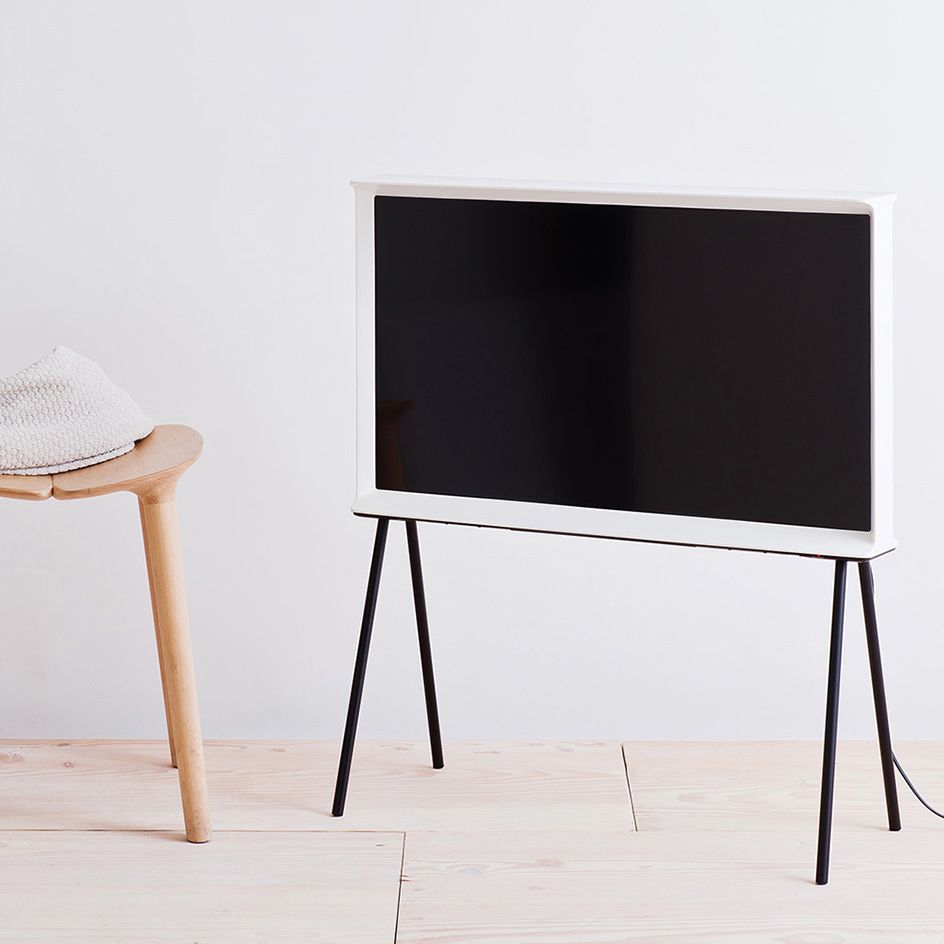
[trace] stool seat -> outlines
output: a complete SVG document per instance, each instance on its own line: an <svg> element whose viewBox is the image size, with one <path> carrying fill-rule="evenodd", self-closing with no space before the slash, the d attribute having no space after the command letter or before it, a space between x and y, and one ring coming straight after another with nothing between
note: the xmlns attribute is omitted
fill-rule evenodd
<svg viewBox="0 0 944 944"><path fill-rule="evenodd" d="M63 500L93 497L119 491L126 491L138 494L159 492L162 487L175 482L186 469L196 461L202 451L203 439L197 431L182 425L159 425L130 451L119 457L99 464L53 475L0 475L0 496L28 500L42 500L52 497Z"/></svg>
<svg viewBox="0 0 944 944"><path fill-rule="evenodd" d="M182 425L159 425L127 454L92 466L52 475L0 475L0 496L35 501L53 497L66 501L125 491L137 495L156 637L168 733L171 763L178 771L187 840L198 843L209 841L210 835L205 768L181 559L175 497L179 477L198 459L204 442L197 431Z"/></svg>
<svg viewBox="0 0 944 944"><path fill-rule="evenodd" d="M181 425L159 425L149 435L138 442L130 452L109 461L52 476L52 494L56 499L67 500L97 496L119 491L126 491L138 494L151 491L168 482L175 482L186 469L196 461L202 451L203 438L195 429Z"/></svg>
<svg viewBox="0 0 944 944"><path fill-rule="evenodd" d="M38 475L34 476L22 475L0 475L0 498L10 498L35 501L49 498L52 494L52 475Z"/></svg>

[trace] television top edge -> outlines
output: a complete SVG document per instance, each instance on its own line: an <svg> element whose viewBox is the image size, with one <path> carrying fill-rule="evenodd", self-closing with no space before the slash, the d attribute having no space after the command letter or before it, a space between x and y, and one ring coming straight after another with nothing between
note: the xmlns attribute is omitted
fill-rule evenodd
<svg viewBox="0 0 944 944"><path fill-rule="evenodd" d="M867 561L892 550L891 219L895 194L386 176L354 181L356 203L357 311L357 471L354 514L653 542Z"/></svg>
<svg viewBox="0 0 944 944"><path fill-rule="evenodd" d="M741 201L762 200L789 203L796 201L819 201L834 204L838 213L842 206L848 207L844 212L868 212L874 205L892 205L897 198L896 192L866 191L815 190L788 188L760 188L606 182L467 178L382 174L377 176L351 179L350 184L355 191L373 192L379 190L390 192L399 189L427 188L431 191L469 190L474 196L493 191L508 199L531 194L545 198L555 195L591 196L605 198L665 198L674 202L686 198L695 198L699 204L716 199Z"/></svg>

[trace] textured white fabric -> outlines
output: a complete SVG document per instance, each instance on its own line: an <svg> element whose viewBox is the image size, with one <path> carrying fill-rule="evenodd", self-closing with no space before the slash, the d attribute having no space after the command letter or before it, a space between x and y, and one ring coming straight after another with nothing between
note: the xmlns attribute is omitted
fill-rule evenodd
<svg viewBox="0 0 944 944"><path fill-rule="evenodd" d="M154 424L145 417L129 395L115 385L93 361L59 345L48 355L27 368L0 380L0 474L50 474L88 466L108 460L131 450L135 442L151 433Z"/></svg>

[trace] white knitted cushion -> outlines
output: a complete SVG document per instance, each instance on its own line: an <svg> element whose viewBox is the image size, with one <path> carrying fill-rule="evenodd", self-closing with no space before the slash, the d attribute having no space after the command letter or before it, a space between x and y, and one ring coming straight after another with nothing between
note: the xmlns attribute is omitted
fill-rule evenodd
<svg viewBox="0 0 944 944"><path fill-rule="evenodd" d="M96 464L130 451L136 441L148 435L155 425L145 417L129 395L112 383L97 364L65 347L58 346L47 356L21 371L0 380L0 474L51 474Z"/></svg>

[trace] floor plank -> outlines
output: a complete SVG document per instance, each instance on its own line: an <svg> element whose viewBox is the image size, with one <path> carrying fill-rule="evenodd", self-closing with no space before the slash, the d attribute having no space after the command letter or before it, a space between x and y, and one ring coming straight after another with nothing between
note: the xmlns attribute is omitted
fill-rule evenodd
<svg viewBox="0 0 944 944"><path fill-rule="evenodd" d="M815 830L819 798L822 747L816 742L771 742L631 742L624 745L637 824L640 830L714 829L754 830L758 829ZM878 745L870 742L841 742L838 749L834 813L835 823L881 829L887 823ZM904 742L895 746L901 761L930 802L944 808L944 746L936 742ZM904 828L936 828L942 824L923 809L899 778L898 785Z"/></svg>
<svg viewBox="0 0 944 944"><path fill-rule="evenodd" d="M216 833L212 843L195 847L174 834L121 832L1 832L0 843L0 941L101 944L149 944L153 942L184 942L188 944L290 944L313 942L356 944L392 944L395 933L403 843L403 834L277 833Z"/></svg>
<svg viewBox="0 0 944 944"><path fill-rule="evenodd" d="M337 744L318 742L208 742L206 749L212 824L219 829L419 830L434 829L581 829L633 825L620 744L613 742L462 743L446 745L446 768L435 772L430 766L427 746L402 743L359 743L354 759L346 815L338 820L330 816L338 751ZM160 742L98 741L20 742L0 741L0 829L180 829L181 821L176 771L169 766L166 745Z"/></svg>
<svg viewBox="0 0 944 944"><path fill-rule="evenodd" d="M812 883L815 839L798 833L723 831L539 833L420 833L407 835L398 937L399 944L711 944L857 944L878 940L896 944L927 944L944 936L944 832L887 833L842 828L835 830L832 881L824 888Z"/></svg>
<svg viewBox="0 0 944 944"><path fill-rule="evenodd" d="M818 743L694 744L633 742L624 746L634 795L631 807L619 743L471 743L447 746L446 770L432 771L425 744L359 744L346 817L329 817L338 745L311 742L213 743L206 748L216 837L207 847L182 842L176 775L160 742L0 742L0 941L132 944L188 944L392 941L396 921L400 944L865 944L875 941L904 944L944 940L944 826L902 790L903 832L887 833L877 749L871 744L840 744L831 881L825 889L812 884L820 762ZM939 744L897 744L901 758L933 802L944 799L944 747ZM405 869L397 918L401 854Z"/></svg>

